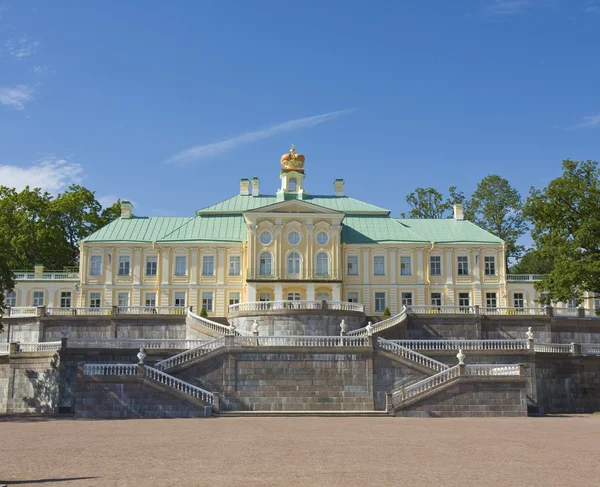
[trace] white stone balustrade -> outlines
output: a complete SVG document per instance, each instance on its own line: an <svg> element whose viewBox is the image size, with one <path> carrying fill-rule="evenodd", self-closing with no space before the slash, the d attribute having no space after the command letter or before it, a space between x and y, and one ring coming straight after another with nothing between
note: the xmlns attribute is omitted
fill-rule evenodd
<svg viewBox="0 0 600 487"><path fill-rule="evenodd" d="M119 375L130 376L137 375L137 364L83 364L83 375L91 375L110 376Z"/></svg>
<svg viewBox="0 0 600 487"><path fill-rule="evenodd" d="M534 342L534 351L542 353L564 353L568 354L571 353L572 348L570 344L566 344L548 343Z"/></svg>
<svg viewBox="0 0 600 487"><path fill-rule="evenodd" d="M581 347L582 354L587 355L596 355L596 356L600 355L600 344L582 344Z"/></svg>
<svg viewBox="0 0 600 487"><path fill-rule="evenodd" d="M430 390L440 385L460 376L460 365L455 366L444 370L423 380L397 390L392 393L393 401L394 404L400 404L414 397Z"/></svg>
<svg viewBox="0 0 600 487"><path fill-rule="evenodd" d="M215 332L225 335L229 335L234 334L237 336L250 336L252 332L247 332L243 330L238 330L229 326L227 326L199 316L195 314L188 310L187 313L187 319L196 325L201 327L205 327Z"/></svg>
<svg viewBox="0 0 600 487"><path fill-rule="evenodd" d="M0 355L5 355L9 354L10 344L8 343L0 343Z"/></svg>
<svg viewBox="0 0 600 487"><path fill-rule="evenodd" d="M18 318L19 317L32 317L37 315L37 307L29 306L22 306L20 307L12 307L8 308L8 311L5 316Z"/></svg>
<svg viewBox="0 0 600 487"><path fill-rule="evenodd" d="M221 337L214 340L211 340L197 347L173 356L155 364L155 368L162 371L177 366L225 346L226 342L226 337Z"/></svg>
<svg viewBox="0 0 600 487"><path fill-rule="evenodd" d="M40 274L36 274L35 272L31 272L15 271L14 274L16 280L72 280L79 281L79 272L56 272L52 271L48 272L44 272Z"/></svg>
<svg viewBox="0 0 600 487"><path fill-rule="evenodd" d="M228 313L260 311L283 310L320 310L324 309L338 311L347 311L364 312L364 305L356 303L344 302L332 302L326 301L325 309L322 301L296 300L281 300L277 301L269 301L251 302L239 303L228 306Z"/></svg>
<svg viewBox="0 0 600 487"><path fill-rule="evenodd" d="M440 371L448 369L447 365L396 343L379 337L377 339L377 346L381 348L392 352L406 359L434 370Z"/></svg>
<svg viewBox="0 0 600 487"><path fill-rule="evenodd" d="M95 348L118 349L137 349L141 348L150 349L192 349L203 345L213 340L210 339L107 339L85 338L72 338L67 341L67 348Z"/></svg>
<svg viewBox="0 0 600 487"><path fill-rule="evenodd" d="M467 364L465 367L465 374L467 377L476 376L486 376L490 377L503 376L520 376L520 366L517 364L506 365L490 364Z"/></svg>
<svg viewBox="0 0 600 487"><path fill-rule="evenodd" d="M249 339L244 337L243 343L238 336L234 340L234 344L239 346L292 347L337 347L341 346L350 347L366 347L370 345L368 337L331 336L265 336Z"/></svg>
<svg viewBox="0 0 600 487"><path fill-rule="evenodd" d="M373 324L371 322L365 327L354 330L347 333L347 336L368 336L374 333L382 331L398 325L403 322L407 319L407 315L406 308L403 308L400 313L389 318Z"/></svg>
<svg viewBox="0 0 600 487"><path fill-rule="evenodd" d="M556 307L555 307L553 309L554 316L567 317L578 317L579 315L579 308ZM584 309L584 314L586 309L582 308L580 309Z"/></svg>
<svg viewBox="0 0 600 487"><path fill-rule="evenodd" d="M528 345L527 340L472 340L390 340L389 341L412 350L418 350L445 351L443 350L453 351L461 349L465 351L470 350L528 350Z"/></svg>
<svg viewBox="0 0 600 487"><path fill-rule="evenodd" d="M56 351L61 348L61 344L60 340L55 342L48 342L26 343L19 343L19 352L33 352Z"/></svg>
<svg viewBox="0 0 600 487"><path fill-rule="evenodd" d="M214 394L194 385L181 380L150 366L144 366L143 368L145 377L149 378L166 386L203 401L210 405L214 404Z"/></svg>
<svg viewBox="0 0 600 487"><path fill-rule="evenodd" d="M145 315L149 314L170 315L185 315L188 310L186 307L180 306L129 306L125 307L118 307L118 315Z"/></svg>

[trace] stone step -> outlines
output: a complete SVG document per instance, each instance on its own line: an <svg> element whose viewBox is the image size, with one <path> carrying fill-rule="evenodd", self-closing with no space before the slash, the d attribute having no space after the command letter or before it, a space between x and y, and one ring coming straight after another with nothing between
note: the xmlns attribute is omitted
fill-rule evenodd
<svg viewBox="0 0 600 487"><path fill-rule="evenodd" d="M256 417L260 416L277 417L311 416L324 417L374 417L389 416L386 411L322 411L308 410L306 411L236 411L220 412L218 417L237 417L252 416Z"/></svg>

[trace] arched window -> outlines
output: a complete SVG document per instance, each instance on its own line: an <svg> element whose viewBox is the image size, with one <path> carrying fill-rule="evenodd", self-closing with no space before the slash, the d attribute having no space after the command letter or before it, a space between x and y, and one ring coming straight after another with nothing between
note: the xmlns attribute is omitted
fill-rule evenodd
<svg viewBox="0 0 600 487"><path fill-rule="evenodd" d="M267 252L262 252L259 257L259 275L272 275L272 259L271 254Z"/></svg>
<svg viewBox="0 0 600 487"><path fill-rule="evenodd" d="M316 293L316 299L317 301L321 301L323 300L328 301L330 300L330 296L329 292L323 291Z"/></svg>
<svg viewBox="0 0 600 487"><path fill-rule="evenodd" d="M300 270L301 258L299 252L291 252L288 256L287 262L287 266L288 274L300 275Z"/></svg>
<svg viewBox="0 0 600 487"><path fill-rule="evenodd" d="M321 252L316 255L316 276L325 276L329 274L329 259L328 254L324 252Z"/></svg>
<svg viewBox="0 0 600 487"><path fill-rule="evenodd" d="M291 178L288 183L288 190L291 191L296 191L297 189L297 181L295 178Z"/></svg>

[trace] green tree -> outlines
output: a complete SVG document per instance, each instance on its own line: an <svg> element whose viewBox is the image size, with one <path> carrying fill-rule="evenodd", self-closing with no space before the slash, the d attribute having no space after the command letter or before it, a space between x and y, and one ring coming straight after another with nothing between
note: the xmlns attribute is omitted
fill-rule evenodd
<svg viewBox="0 0 600 487"><path fill-rule="evenodd" d="M442 193L431 187L425 188L417 188L411 193L406 196L406 201L411 208L409 213L401 213L401 218L412 218L435 219L443 218L452 216L453 205L457 203L464 203L465 197L462 192L457 191L456 185L449 188L449 197L445 199Z"/></svg>
<svg viewBox="0 0 600 487"><path fill-rule="evenodd" d="M550 257L542 255L537 249L530 249L523 254L518 263L517 263L509 268L509 273L514 274L546 274L551 272L553 268L553 261Z"/></svg>
<svg viewBox="0 0 600 487"><path fill-rule="evenodd" d="M6 247L0 242L0 317L2 316L6 297L5 292L11 292L14 288L14 276L8 264L8 248ZM0 332L2 329L2 325L0 322Z"/></svg>
<svg viewBox="0 0 600 487"><path fill-rule="evenodd" d="M600 295L600 169L596 161L572 161L568 159L562 162L563 172L561 176L552 180L542 191L532 188L525 206L525 213L533 223L532 235L540 255L555 263L552 269L536 286L539 290L547 291L552 299L565 302L569 299L579 299L584 290Z"/></svg>
<svg viewBox="0 0 600 487"><path fill-rule="evenodd" d="M517 244L518 239L527 231L527 224L523 214L523 199L517 190L511 186L508 180L498 175L492 174L482 179L466 205L465 214L466 218L505 241L506 247L505 262L507 266L510 259L518 259L524 250L523 246Z"/></svg>

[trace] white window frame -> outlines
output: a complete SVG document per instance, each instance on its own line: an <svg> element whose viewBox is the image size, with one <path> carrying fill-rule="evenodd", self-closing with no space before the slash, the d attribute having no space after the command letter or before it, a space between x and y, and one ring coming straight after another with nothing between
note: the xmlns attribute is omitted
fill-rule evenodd
<svg viewBox="0 0 600 487"><path fill-rule="evenodd" d="M413 304L413 293L411 292L402 292L401 295L401 304L404 306L411 307Z"/></svg>
<svg viewBox="0 0 600 487"><path fill-rule="evenodd" d="M430 277L433 276L438 277L443 275L442 256L440 255L429 255L429 273ZM433 272L435 268L436 272Z"/></svg>
<svg viewBox="0 0 600 487"><path fill-rule="evenodd" d="M182 277L187 276L187 272L188 268L187 263L187 256L183 255L176 255L175 258L175 267L174 276L177 276Z"/></svg>
<svg viewBox="0 0 600 487"><path fill-rule="evenodd" d="M325 250L321 250L316 253L315 258L315 276L319 276L321 277L330 275L330 256Z"/></svg>
<svg viewBox="0 0 600 487"><path fill-rule="evenodd" d="M5 295L5 306L8 307L14 307L16 306L17 294L15 290L9 292L7 291Z"/></svg>
<svg viewBox="0 0 600 487"><path fill-rule="evenodd" d="M157 294L153 292L149 292L144 294L144 299L145 307L154 307L156 306L157 298Z"/></svg>
<svg viewBox="0 0 600 487"><path fill-rule="evenodd" d="M287 295L287 301L300 301L301 299L301 293L299 292L288 292Z"/></svg>
<svg viewBox="0 0 600 487"><path fill-rule="evenodd" d="M400 258L400 275L403 276L412 276L412 256L406 255L401 255ZM403 261L404 258L404 263Z"/></svg>
<svg viewBox="0 0 600 487"><path fill-rule="evenodd" d="M512 303L514 308L518 310L521 310L525 308L525 293L523 292L513 292L512 297Z"/></svg>
<svg viewBox="0 0 600 487"><path fill-rule="evenodd" d="M382 276L386 276L386 261L385 256L381 255L377 255L373 256L373 275L376 276L380 277Z"/></svg>
<svg viewBox="0 0 600 487"><path fill-rule="evenodd" d="M71 308L72 306L72 292L70 291L62 291L61 290L59 300L60 298L60 308Z"/></svg>
<svg viewBox="0 0 600 487"><path fill-rule="evenodd" d="M228 301L229 305L239 304L240 302L240 292L230 292L229 295Z"/></svg>
<svg viewBox="0 0 600 487"><path fill-rule="evenodd" d="M485 293L486 305L486 309L496 309L498 306L498 293L496 292L487 292Z"/></svg>
<svg viewBox="0 0 600 487"><path fill-rule="evenodd" d="M330 295L329 291L320 291L316 293L315 298L318 301L330 301L330 299L331 295Z"/></svg>
<svg viewBox="0 0 600 487"><path fill-rule="evenodd" d="M385 310L387 303L386 297L386 293L384 292L375 292L374 295L374 311L377 313L383 313Z"/></svg>
<svg viewBox="0 0 600 487"><path fill-rule="evenodd" d="M129 302L130 293L128 292L118 292L117 295L117 303L119 308L124 308L129 307Z"/></svg>
<svg viewBox="0 0 600 487"><path fill-rule="evenodd" d="M466 255L458 255L457 258L457 276L469 276L470 274L469 263L469 257Z"/></svg>
<svg viewBox="0 0 600 487"><path fill-rule="evenodd" d="M496 274L496 257L491 255L484 255L484 275L487 276L495 276Z"/></svg>
<svg viewBox="0 0 600 487"><path fill-rule="evenodd" d="M288 277L298 277L301 275L302 267L302 256L300 252L294 250L289 252L286 258L286 273Z"/></svg>
<svg viewBox="0 0 600 487"><path fill-rule="evenodd" d="M145 276L157 276L158 272L158 256L146 256L145 259Z"/></svg>
<svg viewBox="0 0 600 487"><path fill-rule="evenodd" d="M302 240L302 235L299 231L295 230L293 230L288 233L287 237L287 241L289 245L294 246L299 245L299 244ZM292 241L292 235L297 235L299 239L295 242Z"/></svg>
<svg viewBox="0 0 600 487"><path fill-rule="evenodd" d="M328 244L329 240L329 235L326 231L322 230L321 230L319 231L318 231L315 237L316 240L319 245L323 246ZM325 239L323 241L319 240L319 237L324 235L325 237Z"/></svg>
<svg viewBox="0 0 600 487"><path fill-rule="evenodd" d="M241 274L241 256L237 255L233 255L235 256L229 256L229 276L240 276Z"/></svg>
<svg viewBox="0 0 600 487"><path fill-rule="evenodd" d="M471 293L469 292L459 292L458 295L458 302L460 309L461 312L469 312L471 304ZM465 301L466 299L466 303L465 305Z"/></svg>
<svg viewBox="0 0 600 487"><path fill-rule="evenodd" d="M263 230L259 235L259 241L262 245L266 246L270 245L273 241L273 235L271 231L267 230ZM263 239L264 236L264 241Z"/></svg>
<svg viewBox="0 0 600 487"><path fill-rule="evenodd" d="M350 255L352 256L347 256L346 260L347 268L347 276L359 276L359 257L354 255ZM354 261L355 259L355 262L351 262Z"/></svg>
<svg viewBox="0 0 600 487"><path fill-rule="evenodd" d="M359 303L359 292L353 291L349 292L347 292L347 301L353 303Z"/></svg>
<svg viewBox="0 0 600 487"><path fill-rule="evenodd" d="M90 258L90 264L89 275L94 276L101 276L102 274L102 262L103 260L102 255L91 255Z"/></svg>
<svg viewBox="0 0 600 487"><path fill-rule="evenodd" d="M174 306L183 307L187 306L186 305L186 292L184 291L179 291L174 293Z"/></svg>
<svg viewBox="0 0 600 487"><path fill-rule="evenodd" d="M203 255L202 258L202 276L214 276L215 274L215 256L213 255Z"/></svg>
<svg viewBox="0 0 600 487"><path fill-rule="evenodd" d="M432 306L442 306L443 304L443 293L441 292L431 292L430 295L430 302ZM434 294L439 296L434 297ZM438 301L439 302L434 302L434 301Z"/></svg>
<svg viewBox="0 0 600 487"><path fill-rule="evenodd" d="M271 292L269 291L262 291L264 292L259 292L259 302L267 302L271 301Z"/></svg>
<svg viewBox="0 0 600 487"><path fill-rule="evenodd" d="M266 251L260 253L259 258L259 276L273 276L273 257L271 253Z"/></svg>
<svg viewBox="0 0 600 487"><path fill-rule="evenodd" d="M212 312L214 307L214 293L211 291L203 291L201 297L202 301L202 305L201 308L203 308L208 312Z"/></svg>
<svg viewBox="0 0 600 487"><path fill-rule="evenodd" d="M129 276L131 272L131 260L130 256L126 255L119 255L118 258L118 276Z"/></svg>
<svg viewBox="0 0 600 487"><path fill-rule="evenodd" d="M297 179L295 178L290 178L288 181L288 191L293 192L297 191Z"/></svg>
<svg viewBox="0 0 600 487"><path fill-rule="evenodd" d="M101 308L102 306L102 293L100 292L90 292L88 296L89 309L90 308Z"/></svg>
<svg viewBox="0 0 600 487"><path fill-rule="evenodd" d="M45 291L33 291L32 298L33 306L44 306L45 298Z"/></svg>

